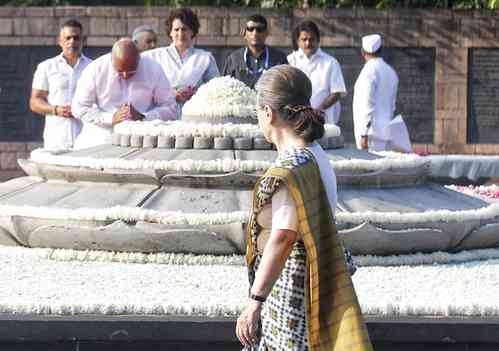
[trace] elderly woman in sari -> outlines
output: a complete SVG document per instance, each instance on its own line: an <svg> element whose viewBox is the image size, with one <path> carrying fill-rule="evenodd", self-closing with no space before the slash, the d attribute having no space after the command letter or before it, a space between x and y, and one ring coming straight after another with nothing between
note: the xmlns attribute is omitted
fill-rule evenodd
<svg viewBox="0 0 499 351"><path fill-rule="evenodd" d="M324 135L324 112L310 108L311 82L303 72L289 65L279 65L265 72L257 83L257 113L258 123L266 139L277 147L278 155L275 163L255 185L252 215L248 225L247 260L250 283L249 299L246 307L237 321L236 332L238 338L246 349L261 350L341 350L345 349L361 351L373 350L361 313L350 275L343 248L336 230L334 213L337 199L335 175L325 151L315 141Z"/></svg>
<svg viewBox="0 0 499 351"><path fill-rule="evenodd" d="M197 15L190 8L180 8L172 11L166 21L166 30L172 42L169 46L155 49L144 52L143 55L150 57L160 63L170 83L174 89L176 101L179 105L178 113L180 114L181 107L186 101L190 99L200 85L219 75L219 71L215 60L212 54L207 51L193 47L195 38L199 31L200 25Z"/></svg>

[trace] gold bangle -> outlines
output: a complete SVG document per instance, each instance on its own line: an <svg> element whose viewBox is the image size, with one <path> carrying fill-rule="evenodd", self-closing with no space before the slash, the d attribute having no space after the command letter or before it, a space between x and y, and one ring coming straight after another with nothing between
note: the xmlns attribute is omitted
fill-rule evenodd
<svg viewBox="0 0 499 351"><path fill-rule="evenodd" d="M56 116L57 116L57 106L53 106L52 114Z"/></svg>

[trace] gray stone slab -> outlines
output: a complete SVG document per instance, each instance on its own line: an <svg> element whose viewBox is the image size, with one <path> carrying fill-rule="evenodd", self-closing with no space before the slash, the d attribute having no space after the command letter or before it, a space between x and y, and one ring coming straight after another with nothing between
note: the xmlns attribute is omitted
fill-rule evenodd
<svg viewBox="0 0 499 351"><path fill-rule="evenodd" d="M237 150L236 149L235 154L236 159L245 160L251 160L266 161L273 162L276 158L278 153L274 150Z"/></svg>
<svg viewBox="0 0 499 351"><path fill-rule="evenodd" d="M341 148L337 149L324 150L332 160L344 160L355 159L368 160L372 160L380 158L379 156L370 153L366 151L352 148Z"/></svg>
<svg viewBox="0 0 499 351"><path fill-rule="evenodd" d="M198 174L192 174L172 173L166 174L160 179L161 184L169 186L174 185L186 186L194 188L231 188L236 191L246 189L252 190L259 177L259 173L245 173L241 171L235 171L230 173Z"/></svg>
<svg viewBox="0 0 499 351"><path fill-rule="evenodd" d="M410 212L420 212L432 210L441 210L445 209L453 211L475 209L488 206L488 202L456 192L435 184L426 184L424 185L386 188L347 188L341 189L338 193L338 207L344 211L353 212L373 211L380 212L391 212L393 211L405 213Z"/></svg>
<svg viewBox="0 0 499 351"><path fill-rule="evenodd" d="M120 158L124 156L138 151L138 149L127 147L123 147L111 145L99 145L97 146L69 152L64 154L65 156L80 157L91 157L100 159L103 158Z"/></svg>
<svg viewBox="0 0 499 351"><path fill-rule="evenodd" d="M251 189L239 190L232 188L195 188L187 186L164 186L159 190L144 203L143 207L156 210L165 211L180 211L190 213L213 213L220 212L249 211L252 202L251 197Z"/></svg>
<svg viewBox="0 0 499 351"><path fill-rule="evenodd" d="M431 161L430 176L439 179L445 180L447 184L452 183L454 179L463 179L474 182L491 178L499 178L499 156L463 155L436 155L428 157Z"/></svg>
<svg viewBox="0 0 499 351"><path fill-rule="evenodd" d="M489 223L491 224L486 224L477 228L467 235L459 244L458 250L466 250L476 248L484 248L499 247L499 223Z"/></svg>
<svg viewBox="0 0 499 351"><path fill-rule="evenodd" d="M429 225L423 228L405 224L407 228L403 230L387 230L368 223L364 223L349 230L341 230L339 234L345 246L355 255L382 255L405 254L417 252L450 251L455 247L449 243L454 241L455 237L443 230L433 228ZM463 238L459 234L458 239Z"/></svg>
<svg viewBox="0 0 499 351"><path fill-rule="evenodd" d="M31 206L38 206L60 208L105 208L119 205L126 206L136 206L153 191L158 188L154 185L136 184L100 183L83 182L73 183L58 181L50 181L48 182L38 183L7 198L0 199L0 204L4 205Z"/></svg>
<svg viewBox="0 0 499 351"><path fill-rule="evenodd" d="M63 180L68 182L83 181L97 182L122 183L159 184L159 181L164 172L151 169L137 169L133 170L117 169L95 169L82 167L64 166L38 163L28 160L19 160L19 164L26 173L31 176L38 177L44 180Z"/></svg>
<svg viewBox="0 0 499 351"><path fill-rule="evenodd" d="M66 223L59 221L52 220L42 225L38 225L36 229L26 234L29 247L62 248L84 250L102 250L132 252L162 252L228 255L240 253L239 249L223 236L207 228L203 228L191 226L159 226L155 229L153 225L139 226L118 221L106 226L91 227L76 223ZM23 221L30 221L28 217Z"/></svg>
<svg viewBox="0 0 499 351"><path fill-rule="evenodd" d="M0 183L0 199L13 193L21 191L43 181L41 178L35 177L21 177L19 178L13 179L6 182Z"/></svg>
<svg viewBox="0 0 499 351"><path fill-rule="evenodd" d="M187 159L198 160L209 160L229 158L234 158L234 152L231 150L216 150L212 149L208 150L180 149L167 149L156 148L152 149L141 149L137 152L126 157L128 159L136 159L159 160L183 160Z"/></svg>

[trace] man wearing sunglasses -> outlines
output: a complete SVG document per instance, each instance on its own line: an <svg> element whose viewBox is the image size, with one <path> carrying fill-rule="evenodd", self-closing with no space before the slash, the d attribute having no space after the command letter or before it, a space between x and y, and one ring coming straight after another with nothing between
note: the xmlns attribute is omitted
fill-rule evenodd
<svg viewBox="0 0 499 351"><path fill-rule="evenodd" d="M34 112L45 116L45 125L43 135L45 149L65 149L73 147L74 142L81 129L81 122L74 118L71 108L71 101L75 92L77 83L84 68L92 61L82 54L82 26L79 21L72 19L63 23L60 28L58 43L62 50L58 56L45 60L38 65L34 75L30 100L30 108Z"/></svg>
<svg viewBox="0 0 499 351"><path fill-rule="evenodd" d="M246 43L246 47L241 48L233 52L226 58L222 75L229 75L243 82L248 86L253 88L257 81L265 70L280 64L287 64L288 62L285 54L264 44L269 33L266 18L260 15L256 14L248 17L245 24L244 31L244 36Z"/></svg>
<svg viewBox="0 0 499 351"><path fill-rule="evenodd" d="M112 52L98 58L85 69L79 82L73 101L72 106L75 117L83 121L83 128L75 143L76 149L111 143L111 137L113 126L127 120L167 120L176 118L176 105L170 84L160 65L151 58L141 56L134 42L129 38L124 38L117 41L113 46Z"/></svg>

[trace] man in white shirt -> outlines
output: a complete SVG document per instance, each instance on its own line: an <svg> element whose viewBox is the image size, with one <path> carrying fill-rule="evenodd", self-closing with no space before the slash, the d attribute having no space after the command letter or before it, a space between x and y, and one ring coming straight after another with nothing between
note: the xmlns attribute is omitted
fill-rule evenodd
<svg viewBox="0 0 499 351"><path fill-rule="evenodd" d="M311 21L304 21L294 29L292 38L294 50L287 58L289 64L303 71L312 82L312 89L311 106L324 111L326 115L326 123L331 123L338 124L340 117L341 106L339 101L341 97L346 95L346 89L341 68L337 60L332 56L326 53L319 48L320 38L320 33L316 24Z"/></svg>
<svg viewBox="0 0 499 351"><path fill-rule="evenodd" d="M357 147L360 149L368 149L374 151L382 151L389 149L390 139L390 133L389 126L394 114L395 110L398 86L398 76L392 67L385 62L381 56L382 46L382 41L381 36L377 34L362 37L362 54L366 62L354 86L353 107L354 130Z"/></svg>
<svg viewBox="0 0 499 351"><path fill-rule="evenodd" d="M82 148L111 143L112 126L126 120L162 120L175 119L176 113L176 106L170 84L160 65L152 59L145 57L141 57L137 48L131 39L126 38L120 40L113 45L112 53L101 56L90 64L81 77L74 97L72 106L74 115L83 122L82 131L76 141L75 148Z"/></svg>
<svg viewBox="0 0 499 351"><path fill-rule="evenodd" d="M63 149L72 148L75 140L81 129L81 122L74 118L71 108L71 102L78 82L83 69L92 61L82 54L82 24L76 20L68 20L61 25L58 39L62 52L57 56L44 61L39 64L34 75L30 100L30 109L34 112L45 116L45 124L43 136L45 149Z"/></svg>

